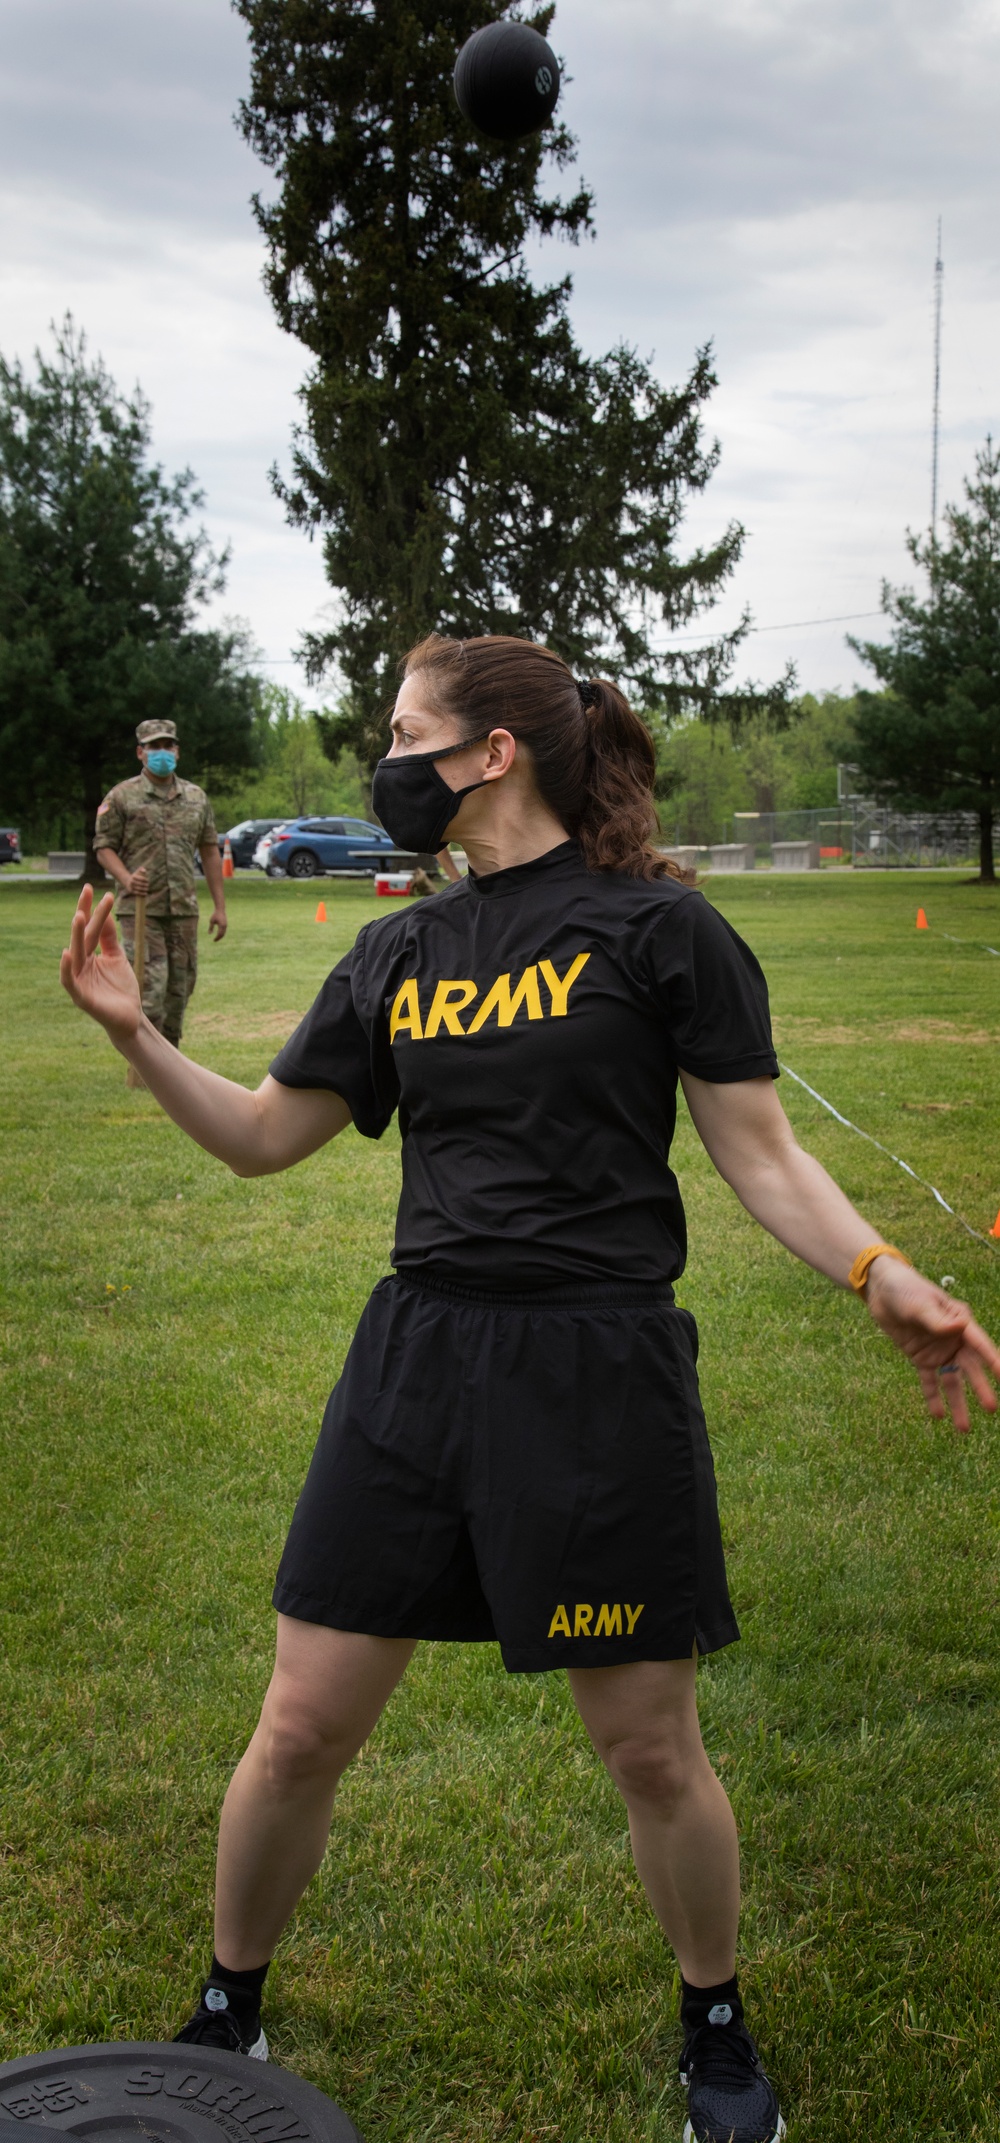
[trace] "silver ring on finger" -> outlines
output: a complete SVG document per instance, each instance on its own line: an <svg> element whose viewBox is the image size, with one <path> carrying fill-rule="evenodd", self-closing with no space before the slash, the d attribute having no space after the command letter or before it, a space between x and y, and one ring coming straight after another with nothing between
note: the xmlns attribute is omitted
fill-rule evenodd
<svg viewBox="0 0 1000 2143"><path fill-rule="evenodd" d="M941 1375L960 1374L960 1365L955 1362L939 1366L937 1373Z"/></svg>

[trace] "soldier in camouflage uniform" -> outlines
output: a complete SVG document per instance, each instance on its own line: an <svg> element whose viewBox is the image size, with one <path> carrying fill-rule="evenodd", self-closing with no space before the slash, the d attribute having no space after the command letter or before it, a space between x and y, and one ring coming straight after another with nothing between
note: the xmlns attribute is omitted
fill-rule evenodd
<svg viewBox="0 0 1000 2143"><path fill-rule="evenodd" d="M102 866L118 882L117 911L123 944L134 965L135 898L146 895L146 950L142 994L143 1010L153 1025L176 1047L180 1043L185 1007L196 983L198 907L194 854L197 847L214 904L208 927L219 940L227 929L221 861L211 804L201 788L175 776L179 746L174 722L148 720L137 725L137 753L143 772L113 787L99 807L94 846Z"/></svg>

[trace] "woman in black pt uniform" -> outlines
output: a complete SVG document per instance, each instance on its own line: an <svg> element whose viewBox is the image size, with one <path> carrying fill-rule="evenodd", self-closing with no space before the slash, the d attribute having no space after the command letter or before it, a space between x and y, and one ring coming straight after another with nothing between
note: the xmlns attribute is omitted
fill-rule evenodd
<svg viewBox="0 0 1000 2143"><path fill-rule="evenodd" d="M739 1880L734 1819L699 1738L693 1659L738 1637L725 1577L711 1460L696 1385L694 1321L671 1294L685 1259L685 1219L669 1159L678 1076L708 1153L749 1211L797 1256L863 1296L877 1323L916 1365L931 1414L967 1427L965 1381L990 1410L1000 1357L970 1314L879 1241L818 1164L797 1147L778 1102L765 982L753 955L716 911L651 849L653 754L647 731L609 683L577 684L559 657L526 641L429 639L410 654L372 800L394 840L423 851L461 840L470 874L439 896L367 925L254 1095L182 1058L145 1020L104 898L93 915L84 891L61 972L74 1001L98 1019L165 1109L202 1146L248 1178L295 1165L350 1123L377 1138L399 1110L404 1171L391 1276L375 1287L330 1402L277 1575L277 1662L259 1724L227 1794L220 1833L215 1952L196 2015L180 2036L266 2057L260 1994L273 1947L325 1850L337 1779L368 1736L420 1638L499 1641L509 1671L566 1670L587 1732L625 1799L637 1872L682 1970L687 2136L699 2143L773 2143L784 2123L744 2019L735 1973Z"/></svg>

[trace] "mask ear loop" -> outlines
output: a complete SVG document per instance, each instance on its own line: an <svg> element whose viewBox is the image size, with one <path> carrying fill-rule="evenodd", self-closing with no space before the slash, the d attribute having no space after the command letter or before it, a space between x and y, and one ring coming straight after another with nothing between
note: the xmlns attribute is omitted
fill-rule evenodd
<svg viewBox="0 0 1000 2143"><path fill-rule="evenodd" d="M486 741L492 732L488 731L473 737L465 739L459 743L440 752L420 756L431 757L435 759L453 755L481 741Z"/></svg>
<svg viewBox="0 0 1000 2143"><path fill-rule="evenodd" d="M396 758L385 756L377 763L392 770L408 765L433 763L442 758L455 755L476 743L487 740L492 731L487 731L448 747L419 753L405 753Z"/></svg>

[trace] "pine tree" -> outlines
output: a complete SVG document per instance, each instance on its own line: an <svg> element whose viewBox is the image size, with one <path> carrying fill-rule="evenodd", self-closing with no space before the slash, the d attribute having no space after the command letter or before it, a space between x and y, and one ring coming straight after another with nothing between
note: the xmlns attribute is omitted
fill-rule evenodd
<svg viewBox="0 0 1000 2143"><path fill-rule="evenodd" d="M718 454L703 432L701 409L715 382L709 349L699 351L684 386L667 390L637 353L623 345L592 361L575 344L568 316L569 278L535 287L524 254L528 240L557 235L575 242L592 227L590 193L544 194L539 181L546 156L564 171L576 150L564 127L510 146L484 141L461 119L450 84L455 55L472 29L511 13L510 0L234 0L250 31L253 75L240 120L245 137L279 181L277 198L254 202L268 251L265 281L282 327L312 355L289 480L273 477L293 524L321 533L327 576L337 598L336 623L304 641L313 677L334 666L348 689L341 719L324 723L331 754L345 741L377 754L399 655L424 632L521 632L546 640L580 671L622 677L650 708L716 710L743 628L705 648L656 653L652 626L678 628L716 598L740 555L744 531L732 524L708 550L676 553L685 500L706 486ZM751 692L728 704L733 719L763 702ZM554 9L543 6L523 18L545 32ZM767 701L782 718L781 690Z"/></svg>
<svg viewBox="0 0 1000 2143"><path fill-rule="evenodd" d="M257 681L248 673L241 633L196 629L197 607L222 586L226 557L213 554L202 531L185 526L202 501L189 471L169 481L149 459L149 412L140 395L122 397L100 361L88 361L84 338L67 318L57 335L54 360L38 354L36 378L0 358L0 783L5 811L84 817L87 849L85 875L94 883L104 877L92 851L96 809L110 783L136 771L134 728L141 719L169 717L178 723L188 768L240 764L252 750L252 706Z"/></svg>
<svg viewBox="0 0 1000 2143"><path fill-rule="evenodd" d="M928 574L929 594L923 603L912 591L883 586L883 608L896 622L891 644L850 642L887 688L885 694L859 694L857 759L862 776L905 808L974 811L979 819L981 883L996 883L992 835L1000 803L1000 453L989 438L976 458L976 480L965 482L966 508L946 508L947 538L943 545L910 534L907 540L911 558Z"/></svg>

